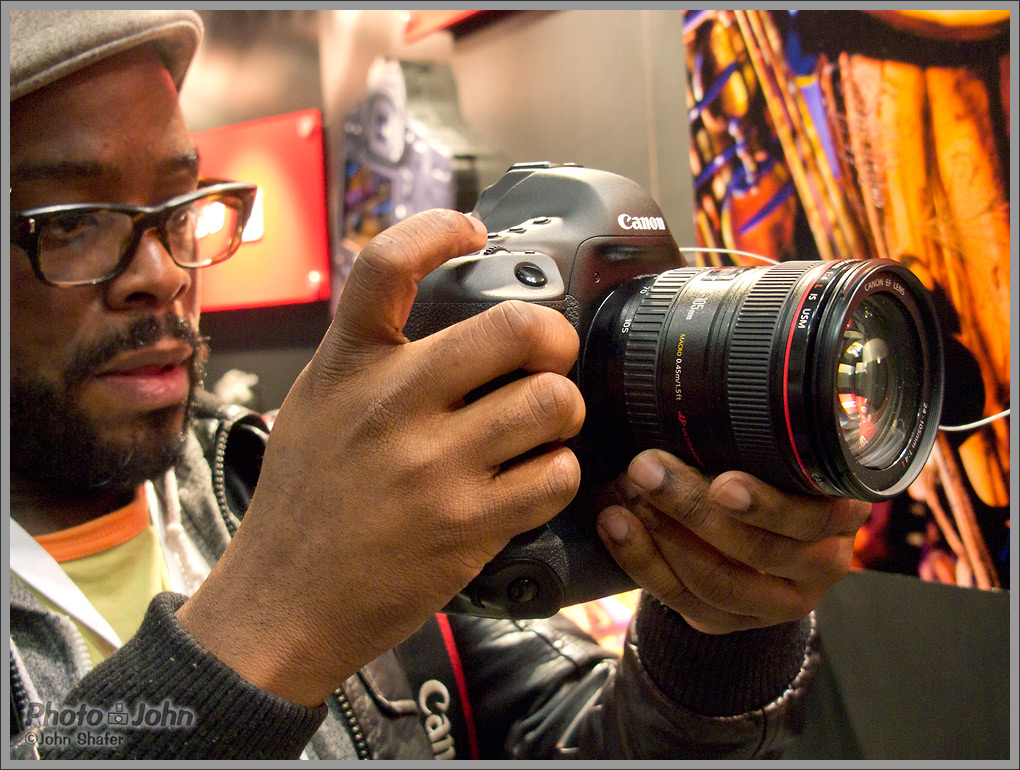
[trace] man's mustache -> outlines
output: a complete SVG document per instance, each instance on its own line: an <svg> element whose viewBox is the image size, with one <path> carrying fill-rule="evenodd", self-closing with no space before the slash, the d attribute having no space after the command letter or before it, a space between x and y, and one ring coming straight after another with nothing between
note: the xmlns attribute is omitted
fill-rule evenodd
<svg viewBox="0 0 1020 770"><path fill-rule="evenodd" d="M197 363L201 365L208 339L200 334L186 319L176 315L155 316L151 315L138 318L122 330L82 347L75 355L65 374L65 385L70 388L89 379L101 367L120 353L140 349L154 344L165 337L184 342L191 346Z"/></svg>

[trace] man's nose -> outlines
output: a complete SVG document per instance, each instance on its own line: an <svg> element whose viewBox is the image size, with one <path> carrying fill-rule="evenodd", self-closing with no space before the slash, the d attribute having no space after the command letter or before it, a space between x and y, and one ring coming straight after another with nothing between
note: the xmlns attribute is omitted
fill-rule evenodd
<svg viewBox="0 0 1020 770"><path fill-rule="evenodd" d="M142 307L161 307L169 304L186 294L192 284L192 270L180 267L172 258L157 229L153 228L143 234L127 268L108 285L108 304L116 309L132 309Z"/></svg>

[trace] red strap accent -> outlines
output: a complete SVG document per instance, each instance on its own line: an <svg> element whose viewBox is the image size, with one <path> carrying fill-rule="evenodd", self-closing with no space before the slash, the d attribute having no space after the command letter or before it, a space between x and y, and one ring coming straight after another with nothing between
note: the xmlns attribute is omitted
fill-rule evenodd
<svg viewBox="0 0 1020 770"><path fill-rule="evenodd" d="M471 754L471 758L476 760L480 758L475 726L462 663L456 645L452 629L445 614L437 613L436 618L438 622L453 670L462 706L463 713L466 724Z"/></svg>

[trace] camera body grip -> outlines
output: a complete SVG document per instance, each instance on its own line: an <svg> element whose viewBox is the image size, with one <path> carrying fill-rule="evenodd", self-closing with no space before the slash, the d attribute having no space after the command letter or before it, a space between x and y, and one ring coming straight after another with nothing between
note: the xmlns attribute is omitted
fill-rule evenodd
<svg viewBox="0 0 1020 770"><path fill-rule="evenodd" d="M564 315L577 330L581 344L579 358L569 375L584 392L586 347L595 313L612 290L625 281L685 264L655 202L633 181L604 171L543 163L516 165L482 194L473 213L489 227L488 247L477 253L450 260L423 279L403 333L411 340L420 339L507 300L519 299L551 307ZM634 588L634 584L606 551L595 530L595 517L603 507L615 501L608 484L626 466L622 446L606 451L606 441L620 442L589 416L582 432L567 444L577 453L582 469L581 489L570 505L545 525L515 537L447 607L445 611L493 617L546 617L565 606ZM507 380L490 383L489 390Z"/></svg>

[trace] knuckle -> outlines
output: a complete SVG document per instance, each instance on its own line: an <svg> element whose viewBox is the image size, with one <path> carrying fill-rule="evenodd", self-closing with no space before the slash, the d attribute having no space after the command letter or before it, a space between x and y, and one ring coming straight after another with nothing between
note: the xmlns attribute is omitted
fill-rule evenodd
<svg viewBox="0 0 1020 770"><path fill-rule="evenodd" d="M795 620L806 616L816 609L822 598L822 594L805 594L801 596L801 600L795 604L793 611L789 617L790 620Z"/></svg>
<svg viewBox="0 0 1020 770"><path fill-rule="evenodd" d="M678 580L665 589L657 592L656 597L661 603L679 612L686 610L694 609L700 606L700 602L698 598L687 586L683 581Z"/></svg>
<svg viewBox="0 0 1020 770"><path fill-rule="evenodd" d="M850 570L854 551L854 536L838 536L825 543L825 547L819 550L816 564L812 574L815 575L815 582L823 592L844 578Z"/></svg>
<svg viewBox="0 0 1020 770"><path fill-rule="evenodd" d="M539 373L528 378L527 401L533 419L541 425L551 429L563 427L571 421L575 408L576 388L566 378L550 373Z"/></svg>
<svg viewBox="0 0 1020 770"><path fill-rule="evenodd" d="M766 606L766 614L776 622L784 622L801 618L813 611L817 606L827 589L827 584L816 576L810 578L792 579L776 579L769 594L770 598Z"/></svg>
<svg viewBox="0 0 1020 770"><path fill-rule="evenodd" d="M667 469L664 483L660 489L660 494L667 494L676 502L672 508L675 519L689 528L697 530L704 526L712 513L712 507L709 503L707 491L707 486L696 484L685 484L676 479L672 472Z"/></svg>
<svg viewBox="0 0 1020 770"><path fill-rule="evenodd" d="M402 274L408 258L405 242L389 231L384 231L376 236L362 248L355 262L354 269L368 282L374 281L378 282L389 283Z"/></svg>
<svg viewBox="0 0 1020 770"><path fill-rule="evenodd" d="M745 563L749 566L762 572L771 573L779 566L788 562L790 554L787 541L763 530L755 528L746 534L744 549L746 554Z"/></svg>
<svg viewBox="0 0 1020 770"><path fill-rule="evenodd" d="M465 500L454 500L435 509L436 513L433 520L443 532L442 536L449 544L450 552L463 552L469 549L473 542L477 542L479 536L476 530L475 515L479 512Z"/></svg>
<svg viewBox="0 0 1020 770"><path fill-rule="evenodd" d="M703 576L700 585L701 590L699 594L704 601L716 607L725 608L731 607L737 597L737 582L731 570L723 566Z"/></svg>
<svg viewBox="0 0 1020 770"><path fill-rule="evenodd" d="M548 496L555 501L569 501L576 493L580 483L580 467L573 453L568 451L562 451L552 457L549 469L545 479L545 483Z"/></svg>
<svg viewBox="0 0 1020 770"><path fill-rule="evenodd" d="M839 507L837 499L826 499L819 505L812 506L808 509L807 540L811 542L816 542L826 539L834 534L840 518L838 511Z"/></svg>
<svg viewBox="0 0 1020 770"><path fill-rule="evenodd" d="M538 336L539 328L534 306L522 300L509 300L494 306L489 315L497 333L508 338L530 346Z"/></svg>
<svg viewBox="0 0 1020 770"><path fill-rule="evenodd" d="M438 487L439 494L442 498L437 506L433 506L435 519L442 527L453 533L459 533L469 541L472 537L466 533L474 531L478 514L487 510L486 506L491 503L485 496L477 492L473 484L459 485L459 494L450 494L456 487L449 486L449 479L445 479Z"/></svg>
<svg viewBox="0 0 1020 770"><path fill-rule="evenodd" d="M400 476L403 482L403 486L412 493L420 495L425 490L431 490L435 485L437 475L445 466L442 454L434 443L426 440L420 440L413 443L413 449L410 441L397 441L405 447L400 457Z"/></svg>
<svg viewBox="0 0 1020 770"><path fill-rule="evenodd" d="M821 595L799 591L793 591L787 599L777 605L771 615L776 622L789 622L806 616L816 608L821 599Z"/></svg>
<svg viewBox="0 0 1020 770"><path fill-rule="evenodd" d="M693 468L678 464L675 458L658 450L650 450L656 453L665 469L661 484L655 490L642 492L642 496L652 499L660 509L669 514L673 519L693 530L698 530L704 527L712 517L718 515L717 510L709 494L711 480Z"/></svg>
<svg viewBox="0 0 1020 770"><path fill-rule="evenodd" d="M842 500L837 502L837 507L842 507L847 522L839 528L839 534L848 535L855 535L858 529L866 523L870 516L872 511L872 505L868 502L857 500Z"/></svg>
<svg viewBox="0 0 1020 770"><path fill-rule="evenodd" d="M481 336L481 349L497 347L507 359L517 366L533 370L544 369L566 374L577 356L579 341L576 331L565 318L557 311L522 300L507 300L488 309L481 317L478 332Z"/></svg>

